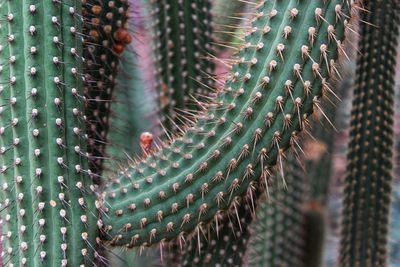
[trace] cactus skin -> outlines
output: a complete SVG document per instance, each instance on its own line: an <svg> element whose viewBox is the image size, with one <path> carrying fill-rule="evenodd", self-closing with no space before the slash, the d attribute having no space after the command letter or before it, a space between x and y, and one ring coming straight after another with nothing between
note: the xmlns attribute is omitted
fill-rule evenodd
<svg viewBox="0 0 400 267"><path fill-rule="evenodd" d="M3 265L12 266L70 266L91 265L94 257L94 247L97 234L95 200L93 192L92 182L87 176L86 141L84 135L85 125L81 115L84 101L81 96L83 92L82 80L79 74L83 72L81 59L82 51L82 43L79 35L82 31L80 1L68 0L60 2L48 0L39 2L33 1L2 1L0 11L6 20L2 20L1 41L2 48L1 52L2 66L1 80L2 88L0 97L2 104L0 133L2 171L0 175L3 192L1 215L5 234L3 241Z"/></svg>
<svg viewBox="0 0 400 267"><path fill-rule="evenodd" d="M103 159L105 155L105 146L107 142L107 136L110 123L109 118L110 109L120 55L131 40L126 24L127 20L128 0L122 0L105 1L99 0L85 0L83 6L83 14L85 21L83 30L85 39L84 43L85 73L85 95L87 99L86 114L88 123L87 132L89 139L88 152L91 160L89 166L92 172L97 176L101 174ZM96 183L100 183L99 177L96 177Z"/></svg>
<svg viewBox="0 0 400 267"><path fill-rule="evenodd" d="M182 125L182 118L177 117L177 110L186 108L191 109L195 108L194 102L190 95L199 99L199 95L207 95L210 91L209 87L213 88L213 81L206 75L213 72L214 64L209 60L204 59L211 52L211 34L212 30L211 25L212 20L211 13L211 0L195 0L191 1L179 0L154 0L149 4L145 1L149 10L150 18L149 24L153 32L153 47L156 83L155 87L159 93L159 103L161 110L161 122L166 129L171 130L176 130L175 123Z"/></svg>
<svg viewBox="0 0 400 267"><path fill-rule="evenodd" d="M125 52L121 55L119 71L116 77L116 85L114 91L114 101L111 105L110 124L109 128L114 130L109 132L108 140L108 144L106 148L106 155L110 157L114 161L120 164L126 164L127 155L141 154L139 142L141 132L149 132L152 128L152 123L143 123L143 120L152 120L150 116L155 107L150 98L145 91L145 84L141 77L137 56L133 53L134 49L131 45ZM108 166L108 170L115 172L115 166ZM105 162L106 165L113 165L113 162Z"/></svg>
<svg viewBox="0 0 400 267"><path fill-rule="evenodd" d="M181 262L176 266L188 267L227 266L243 266L247 246L250 239L250 231L249 227L253 219L256 205L253 203L248 203L244 197L241 201L232 206L233 209L224 214L220 214L219 225L213 225L208 234L201 232L191 240L190 245L183 249Z"/></svg>
<svg viewBox="0 0 400 267"><path fill-rule="evenodd" d="M282 162L283 152L290 147L295 148L297 134L314 108L319 108L318 98L328 91L328 72L335 74L334 63L340 53L350 7L348 1L322 1L290 2L279 0L260 3L253 22L254 31L246 37L246 44L238 55L240 59L233 67L232 74L225 87L212 102L208 104L208 111L198 118L197 123L182 136L163 147L160 151L123 171L115 183L108 186L104 195L102 223L104 232L103 239L108 240L111 245L144 246L182 236L210 223L218 212L226 210L238 196L245 194L256 180L266 178L268 167Z"/></svg>
<svg viewBox="0 0 400 267"><path fill-rule="evenodd" d="M309 203L304 215L305 219L304 225L305 227L305 246L304 251L305 255L304 259L305 263L304 266L311 267L318 267L323 266L323 253L325 233L326 217L326 213L325 209L318 201Z"/></svg>
<svg viewBox="0 0 400 267"><path fill-rule="evenodd" d="M306 243L305 220L305 214L304 205L307 198L308 181L306 176L299 164L295 159L290 159L285 177L289 186L287 192L283 187L279 180L272 178L271 183L278 183L270 194L270 199L263 199L260 203L257 213L257 218L251 227L252 235L249 248L249 262L250 266L310 266L305 264L306 257L305 252Z"/></svg>
<svg viewBox="0 0 400 267"><path fill-rule="evenodd" d="M360 34L360 56L357 62L357 74L353 102L348 159L348 172L345 183L345 195L343 203L343 217L341 239L340 260L341 266L347 267L354 266L387 266L387 238L389 223L390 196L392 179L392 166L394 82L397 42L399 30L399 16L400 4L398 0L386 1L365 1L365 8L370 11L363 13L361 19L367 23L361 23Z"/></svg>
<svg viewBox="0 0 400 267"><path fill-rule="evenodd" d="M245 2L238 0L229 1L221 0L216 0L213 6L214 20L215 25L213 28L215 29L214 33L216 41L222 45L220 45L223 49L226 45L230 46L233 41L235 41L236 37L235 28L240 26L241 20L241 14L244 13L248 4Z"/></svg>

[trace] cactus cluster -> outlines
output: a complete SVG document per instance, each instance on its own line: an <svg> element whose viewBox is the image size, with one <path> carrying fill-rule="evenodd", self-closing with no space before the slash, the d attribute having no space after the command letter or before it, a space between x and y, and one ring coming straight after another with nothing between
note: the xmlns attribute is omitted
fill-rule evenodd
<svg viewBox="0 0 400 267"><path fill-rule="evenodd" d="M344 201L342 240L340 262L345 266L385 266L390 197L393 85L399 1L299 0L239 0L225 9L226 1L192 0L152 0L148 1L108 0L0 0L0 174L1 262L3 266L115 266L113 246L124 247L129 255L137 247L140 254L146 247L156 247L150 254L160 256L161 260L148 260L171 266L320 266L322 248L321 239L314 240L315 231L323 232L324 222L321 211L325 201L328 179L322 176L320 185L301 168L304 158L301 137L309 132L310 114L326 116L324 99L337 98L334 79L340 77L340 60L347 57L344 47L345 36L355 31L350 25L361 12L361 50L355 94L349 157L349 171ZM220 58L221 48L232 48L235 52L228 58ZM227 70L225 75L215 75L215 65L221 65ZM151 62L153 73L144 76L146 63ZM143 55L141 46L151 46L151 55ZM311 193L315 185L320 189L317 197ZM132 3L142 8L132 10ZM155 128L165 129L162 135Z"/></svg>
<svg viewBox="0 0 400 267"><path fill-rule="evenodd" d="M85 85L84 90L86 109L91 111L86 113L88 142L89 142L88 151L90 159L89 164L90 169L96 176L97 183L101 183L97 176L101 176L102 165L105 155L109 125L109 114L115 83L118 67L119 57L123 52L127 44L131 43L132 39L127 26L128 10L128 4L127 0L108 1L94 0L86 0L81 2L83 7L82 14L84 20L82 32L84 39L83 43L84 73L84 77Z"/></svg>

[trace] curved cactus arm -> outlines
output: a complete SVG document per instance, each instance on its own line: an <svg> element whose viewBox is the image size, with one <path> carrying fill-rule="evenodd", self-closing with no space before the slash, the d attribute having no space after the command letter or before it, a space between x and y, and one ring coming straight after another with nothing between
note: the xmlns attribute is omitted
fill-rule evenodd
<svg viewBox="0 0 400 267"><path fill-rule="evenodd" d="M103 200L103 217L99 223L103 225L103 238L113 245L144 246L171 239L209 224L220 211L227 210L238 196L242 196L255 181L266 178L268 166L281 165L284 151L297 143L297 136L314 108L321 108L318 98L329 90L327 79L336 72L335 63L341 50L350 7L348 1L261 1L257 6L251 29L225 86L214 100L208 103L208 109L186 133L147 158L121 172L120 178L106 188Z"/></svg>
<svg viewBox="0 0 400 267"><path fill-rule="evenodd" d="M213 86L213 80L208 77L213 71L214 65L212 61L204 59L212 53L211 48L211 38L212 32L211 23L212 19L211 12L211 0L196 0L192 1L176 0L155 0L153 1L144 1L150 16L148 21L152 31L152 36L156 82L155 86L159 94L159 102L161 110L161 122L167 130L176 130L176 124L181 125L185 123L177 114L182 112L183 109L195 109L196 107L192 98L193 97L199 98L199 94L207 96Z"/></svg>
<svg viewBox="0 0 400 267"><path fill-rule="evenodd" d="M357 72L353 103L348 158L349 162L347 168L348 172L345 183L343 207L343 227L341 237L340 262L342 266L385 266L387 262L387 238L389 223L389 211L391 199L390 195L392 179L393 119L394 85L397 46L399 30L399 20L400 2L396 0L388 1L371 1L367 0L364 7L369 11L364 13L361 18L365 23L361 23L360 30L360 52L357 64Z"/></svg>
<svg viewBox="0 0 400 267"><path fill-rule="evenodd" d="M1 92L2 109L0 130L2 169L0 176L3 194L1 215L5 231L3 257L3 263L9 266L68 266L91 265L95 255L94 247L97 234L95 200L92 182L87 176L85 126L82 116L84 102L82 80L80 75L83 71L81 34L82 30L80 1L75 0L53 1L35 1L3 1L0 9L6 19L1 21L1 57L2 61Z"/></svg>

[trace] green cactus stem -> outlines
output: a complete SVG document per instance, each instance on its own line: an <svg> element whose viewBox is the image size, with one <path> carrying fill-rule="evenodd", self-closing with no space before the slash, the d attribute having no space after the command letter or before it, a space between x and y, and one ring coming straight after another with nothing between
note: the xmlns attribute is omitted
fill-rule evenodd
<svg viewBox="0 0 400 267"><path fill-rule="evenodd" d="M3 244L2 259L5 266L88 266L93 265L95 240L97 233L95 199L92 182L87 176L85 125L82 115L84 104L81 73L83 73L81 34L82 30L80 1L75 0L53 1L19 1L10 0L1 2L0 11L2 15L1 28L1 88L0 92L1 110L0 118L1 170L0 179L2 188L1 213L3 232Z"/></svg>
<svg viewBox="0 0 400 267"><path fill-rule="evenodd" d="M107 137L109 126L109 116L116 75L118 69L119 57L124 50L126 45L131 42L132 37L129 34L127 25L128 0L122 0L105 1L99 0L85 0L83 5L84 29L84 50L85 66L84 70L85 80L85 95L87 100L86 113L88 123L87 132L89 139L88 151L90 158L89 167L94 175L96 175L96 182L100 183L99 175L101 174L103 160L105 157L105 147L107 143Z"/></svg>
<svg viewBox="0 0 400 267"><path fill-rule="evenodd" d="M244 198L239 202L235 203L227 213L221 214L219 219L220 223L215 228L211 228L209 232L200 232L190 241L189 245L183 248L182 257L181 262L176 266L189 267L226 266L243 266L245 259L245 254L250 238L250 226L255 214L255 203L250 203Z"/></svg>
<svg viewBox="0 0 400 267"><path fill-rule="evenodd" d="M178 0L154 0L146 3L150 15L149 23L152 30L154 61L156 81L156 87L159 94L159 103L161 110L161 122L166 129L171 130L176 130L176 124L181 125L187 122L177 115L184 109L195 109L196 107L193 97L200 99L200 95L208 95L213 87L213 81L209 76L213 72L214 64L209 60L204 59L212 54L211 47L212 22L211 11L211 0L196 0L192 1Z"/></svg>
<svg viewBox="0 0 400 267"><path fill-rule="evenodd" d="M103 197L103 214L99 224L103 225L103 239L112 245L145 246L179 237L183 238L190 233L196 233L216 219L219 213L228 210L241 195L253 196L252 187L258 180L265 180L269 174L268 168L277 164L281 167L285 151L289 148L296 149L298 133L305 127L308 115L321 107L318 98L331 92L327 79L336 73L335 63L342 50L342 43L350 12L348 1L277 1L262 1L257 5L251 27L224 88L219 91L218 96L207 104L207 110L197 118L197 122L186 130L185 134L177 138L152 155L133 165L126 168L115 182L107 187Z"/></svg>
<svg viewBox="0 0 400 267"><path fill-rule="evenodd" d="M142 154L140 146L140 137L141 133L151 131L153 125L151 119L151 115L155 105L151 101L150 96L145 90L145 86L138 64L137 56L134 52L133 47L129 47L131 51L127 50L121 55L119 72L116 78L115 95L114 101L111 105L110 128L114 130L109 132L108 141L108 145L106 149L106 153L112 160L105 165L113 165L115 161L120 164L125 163L128 155ZM108 166L108 171L115 171L115 166ZM150 123L143 123L143 120L148 120Z"/></svg>
<svg viewBox="0 0 400 267"><path fill-rule="evenodd" d="M307 197L308 181L304 171L296 160L292 158L286 168L286 180L288 184L288 190L286 190L278 177L271 179L270 183L274 185L268 198L263 198L257 210L257 218L251 227L252 234L249 249L249 266L296 266L300 267L305 265L305 244L306 233L304 228L305 224L305 211L304 207Z"/></svg>
<svg viewBox="0 0 400 267"><path fill-rule="evenodd" d="M345 267L358 266L387 266L387 252L391 185L392 179L393 119L394 84L397 44L399 29L400 2L396 0L386 1L372 1L366 0L365 5L366 12L362 12L360 29L359 56L357 62L357 73L355 84L351 122L347 175L345 182L340 257L340 265Z"/></svg>

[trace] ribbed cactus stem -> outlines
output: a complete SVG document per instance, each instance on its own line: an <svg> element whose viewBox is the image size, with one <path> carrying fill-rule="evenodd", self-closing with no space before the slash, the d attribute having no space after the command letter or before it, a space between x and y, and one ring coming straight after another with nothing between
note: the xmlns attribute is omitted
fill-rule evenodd
<svg viewBox="0 0 400 267"><path fill-rule="evenodd" d="M246 11L247 3L243 1L238 0L228 1L222 0L214 1L213 7L214 19L214 32L216 40L219 44L217 48L228 48L232 46L232 42L237 41L235 37L237 37L238 33L241 29L241 24L243 24L243 15Z"/></svg>
<svg viewBox="0 0 400 267"><path fill-rule="evenodd" d="M374 1L366 0L365 5L366 12L361 15L359 54L357 62L357 72L351 117L351 125L348 158L349 162L347 168L348 173L345 182L345 195L343 203L343 219L340 255L340 264L345 267L358 266L387 266L387 248L389 220L389 214L392 177L393 121L394 86L397 44L399 29L400 2L398 0L384 1L380 0Z"/></svg>
<svg viewBox="0 0 400 267"><path fill-rule="evenodd" d="M114 0L110 1L96 0L85 0L83 5L84 27L84 51L85 65L84 69L85 81L85 95L87 99L86 114L88 123L87 132L89 139L88 151L90 158L90 168L97 177L96 182L100 183L99 175L101 175L103 160L105 157L105 147L107 143L107 136L109 128L109 124L110 107L118 68L119 58L128 43L130 43L132 38L129 34L127 24L128 0Z"/></svg>
<svg viewBox="0 0 400 267"><path fill-rule="evenodd" d="M245 194L252 196L251 187L259 180L265 180L268 175L268 168L277 164L281 166L285 151L289 148L296 149L298 133L305 127L308 116L316 109L321 109L319 97L330 92L328 77L336 73L335 63L341 51L350 8L347 1L261 1L256 7L250 33L246 35L245 44L239 54L225 87L219 92L217 97L207 104L207 111L197 117L196 125L187 129L186 133L150 156L124 170L116 181L105 190L102 220L105 238L112 245L144 246L186 235L211 223L219 213L227 210L237 198Z"/></svg>
<svg viewBox="0 0 400 267"><path fill-rule="evenodd" d="M269 180L273 187L269 197L261 199L259 207L256 212L257 218L251 226L251 241L249 247L249 266L309 266L305 264L306 233L305 230L305 211L304 207L307 196L308 183L307 178L296 159L291 158L286 169L286 178L288 185L287 191L277 176Z"/></svg>
<svg viewBox="0 0 400 267"><path fill-rule="evenodd" d="M145 91L146 85L143 79L137 56L133 47L131 45L121 56L118 75L116 77L116 83L114 91L114 100L111 105L110 124L110 131L108 137L108 145L106 148L106 154L113 159L105 163L109 170L115 171L115 161L124 165L128 157L137 154L142 154L140 147L140 135L144 132L150 132L154 123L151 116L155 105L152 101L150 93Z"/></svg>
<svg viewBox="0 0 400 267"><path fill-rule="evenodd" d="M196 0L192 1L178 0L153 0L155 1L144 1L150 13L149 21L153 34L153 46L156 82L156 87L159 94L159 102L161 110L161 122L166 129L171 130L176 130L175 124L181 125L188 122L177 116L184 108L193 109L196 107L193 97L199 99L201 95L208 95L213 87L213 81L208 76L212 73L214 65L210 60L205 59L212 54L211 47L211 35L212 31L211 24L212 20L211 13L211 0Z"/></svg>
<svg viewBox="0 0 400 267"><path fill-rule="evenodd" d="M239 202L235 203L227 213L223 214L219 214L219 224L214 226L219 228L211 228L208 233L199 232L190 242L189 246L183 247L181 262L176 266L188 267L227 266L244 266L246 250L250 239L250 226L255 214L255 203L250 203L244 198Z"/></svg>
<svg viewBox="0 0 400 267"><path fill-rule="evenodd" d="M73 0L55 1L10 1L2 1L0 9L3 19L1 23L1 95L0 156L2 164L0 178L2 186L1 213L3 229L3 249L2 254L3 264L7 266L70 266L91 265L93 261L96 232L96 213L92 182L87 175L85 126L82 114L84 101L81 75L83 71L81 34L82 30L80 1Z"/></svg>

